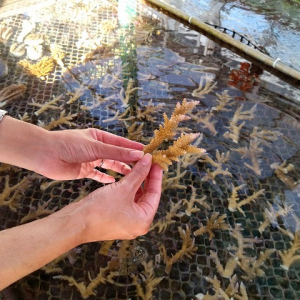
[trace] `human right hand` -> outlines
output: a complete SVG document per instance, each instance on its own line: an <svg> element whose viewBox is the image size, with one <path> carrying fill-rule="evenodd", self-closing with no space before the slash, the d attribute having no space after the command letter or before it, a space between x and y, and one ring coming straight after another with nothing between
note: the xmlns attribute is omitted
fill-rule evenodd
<svg viewBox="0 0 300 300"><path fill-rule="evenodd" d="M150 154L146 154L142 159L138 161L129 174L119 181L98 189L79 202L74 204L72 215L76 213L78 219L83 225L82 243L104 240L125 239L133 239L148 232L158 207L161 194L162 178L162 169L157 165L151 165L152 158ZM61 212L64 210L68 211L69 207L65 207Z"/></svg>

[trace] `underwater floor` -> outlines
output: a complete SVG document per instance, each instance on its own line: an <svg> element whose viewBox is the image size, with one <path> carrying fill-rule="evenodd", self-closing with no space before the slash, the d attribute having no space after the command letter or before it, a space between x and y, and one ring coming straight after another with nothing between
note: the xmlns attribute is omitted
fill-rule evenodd
<svg viewBox="0 0 300 300"><path fill-rule="evenodd" d="M122 26L116 3L105 1L96 4L92 1L62 1L53 6L7 17L2 20L1 42L0 89L7 89L5 94L0 91L0 106L12 116L51 130L94 127L147 144L163 120L163 112L170 117L177 102L196 100L200 102L189 115L191 120L182 122L177 133L201 133L194 144L207 150L205 155L187 155L164 171L163 191L159 208L149 233L131 241L113 241L84 244L17 282L0 293L0 299L66 300L71 299L258 299L300 299L300 118L299 111L300 91L235 54L167 17L141 5L137 7L137 14L129 27ZM102 185L92 180L53 181L19 168L2 164L0 168L0 229L6 229L46 216L72 202L77 201ZM49 57L38 64L43 56ZM66 4L68 8L61 13Z"/></svg>

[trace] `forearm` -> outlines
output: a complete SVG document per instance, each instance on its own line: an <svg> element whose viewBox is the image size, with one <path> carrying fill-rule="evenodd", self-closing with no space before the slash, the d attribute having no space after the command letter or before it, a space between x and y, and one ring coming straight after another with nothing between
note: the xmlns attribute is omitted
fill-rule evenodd
<svg viewBox="0 0 300 300"><path fill-rule="evenodd" d="M51 151L51 147L47 146L50 132L37 126L7 116L6 115L0 123L0 162L11 164L20 167L35 171L43 162L46 156L48 151Z"/></svg>
<svg viewBox="0 0 300 300"><path fill-rule="evenodd" d="M54 259L82 243L82 239L84 227L79 218L74 215L79 203L75 203L46 218L13 228L1 231L0 234L0 290L30 273L40 268Z"/></svg>

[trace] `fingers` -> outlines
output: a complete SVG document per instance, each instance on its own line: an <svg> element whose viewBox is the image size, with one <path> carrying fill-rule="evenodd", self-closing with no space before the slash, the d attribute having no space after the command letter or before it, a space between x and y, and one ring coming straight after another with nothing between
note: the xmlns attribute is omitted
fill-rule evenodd
<svg viewBox="0 0 300 300"><path fill-rule="evenodd" d="M144 154L143 151L120 147L96 141L94 144L93 142L91 146L92 148L92 152L94 156L94 160L100 159L107 159L114 160L126 163L133 162L138 160L142 158Z"/></svg>
<svg viewBox="0 0 300 300"><path fill-rule="evenodd" d="M157 210L159 203L159 202L161 195L162 181L163 173L162 169L156 164L154 164L151 168L150 172L147 178L147 186L145 186L144 193L142 197L137 201L137 205L138 205L143 209L145 213L149 218L153 218Z"/></svg>
<svg viewBox="0 0 300 300"><path fill-rule="evenodd" d="M103 163L101 164L100 165L101 168L112 170L120 174L127 175L131 170L130 166L129 166L126 164L118 161L112 160L111 160L105 159L107 160L102 160Z"/></svg>
<svg viewBox="0 0 300 300"><path fill-rule="evenodd" d="M95 169L94 169L85 177L88 178L93 179L99 182L104 183L111 183L115 182L115 178L114 177L107 174L101 172Z"/></svg>
<svg viewBox="0 0 300 300"><path fill-rule="evenodd" d="M132 190L132 192L136 193L149 173L151 167L152 157L150 154L145 154L142 159L139 160L128 175L124 177L121 181L122 184L125 185L129 186Z"/></svg>
<svg viewBox="0 0 300 300"><path fill-rule="evenodd" d="M98 130L94 131L96 132L97 140L102 142L106 144L114 145L115 146L127 148L134 149L142 151L144 146L143 144L129 140L123 137L116 136L116 135L104 131Z"/></svg>

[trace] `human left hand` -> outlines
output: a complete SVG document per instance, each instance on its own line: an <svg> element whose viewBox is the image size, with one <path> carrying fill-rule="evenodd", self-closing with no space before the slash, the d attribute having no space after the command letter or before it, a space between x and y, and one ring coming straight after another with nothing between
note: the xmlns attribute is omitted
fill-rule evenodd
<svg viewBox="0 0 300 300"><path fill-rule="evenodd" d="M143 145L98 129L90 128L92 129L74 130L66 130L49 132L48 139L50 139L47 153L42 164L34 171L49 178L59 180L67 180L85 178L90 178L103 183L110 183L115 181L114 177L107 175L94 168L99 167L112 170L125 175L129 173L131 169L128 164L139 160L143 155Z"/></svg>

